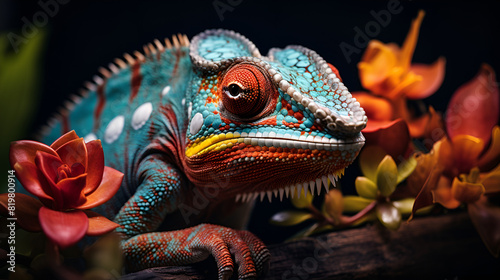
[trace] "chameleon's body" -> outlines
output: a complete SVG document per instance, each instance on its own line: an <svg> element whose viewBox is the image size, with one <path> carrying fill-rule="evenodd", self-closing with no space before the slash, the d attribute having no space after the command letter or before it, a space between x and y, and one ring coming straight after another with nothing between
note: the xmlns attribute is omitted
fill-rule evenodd
<svg viewBox="0 0 500 280"><path fill-rule="evenodd" d="M250 233L207 223L208 222L231 226L242 227L246 221L243 210L257 197L288 196L303 188L319 193L323 184L326 188L328 178L334 180L355 158L364 142L360 130L367 124L364 112L342 83L336 70L313 52L302 47L271 50L267 57L262 56L252 43L240 35L230 31L214 30L197 35L190 44L185 37L174 38L174 47L167 40L166 47L158 42L145 48L146 54L136 53L136 58L126 55L127 62L118 59L108 70L102 70L103 77L88 85L89 91L68 110L62 112L42 140L49 143L71 128L88 140L96 138L102 139L106 165L126 173L123 183L115 198L96 210L122 225L116 230L124 236L123 247L129 269L135 270L153 266L186 264L202 260L212 253L218 264L220 277L228 277L233 271L232 253L239 266L239 277L253 277L261 273L270 255L261 241Z"/></svg>

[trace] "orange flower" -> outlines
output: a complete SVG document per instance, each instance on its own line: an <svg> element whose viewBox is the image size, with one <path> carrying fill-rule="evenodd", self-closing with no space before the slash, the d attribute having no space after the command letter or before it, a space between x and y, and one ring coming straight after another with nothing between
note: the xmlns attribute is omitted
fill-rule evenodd
<svg viewBox="0 0 500 280"><path fill-rule="evenodd" d="M484 143L481 139L468 135L459 135L450 140L446 137L434 144L433 153L421 156L423 162L431 162L434 164L428 166L425 173L427 176L432 172L436 173L428 179L417 198L421 203L425 202L422 206L431 204L434 202L439 203L445 207L451 209L456 208L463 203L471 203L476 201L484 194L494 193L500 191L500 164L491 170L485 167L494 164L498 164L498 158L500 155L500 129L497 125L493 131L492 143L489 148L485 153L481 153L484 149ZM497 158L492 163L487 159ZM410 176L410 180L419 180ZM425 157L433 158L425 161ZM488 172L480 173L480 170L484 170ZM415 174L415 176L422 176L423 174ZM432 196L425 195L430 192ZM434 167L434 171L430 170Z"/></svg>
<svg viewBox="0 0 500 280"><path fill-rule="evenodd" d="M496 126L499 115L499 100L500 96L493 69L487 65L482 65L478 74L469 82L460 87L454 94L448 106L446 117L447 136L434 144L433 150L428 154L422 155L417 159L418 167L408 180L410 186L422 186L416 198L413 208L413 212L434 202L439 203L447 208L456 208L463 203L467 204L470 217L473 223L488 249L495 256L500 256L500 207L489 201L488 196L500 193L500 127Z"/></svg>
<svg viewBox="0 0 500 280"><path fill-rule="evenodd" d="M112 168L104 166L104 156L100 140L96 140L85 143L83 138L79 138L75 132L71 131L62 136L49 146L38 142L24 140L11 143L10 160L18 179L27 191L36 196L39 200L17 192L15 198L17 208L15 213L21 227L33 231L43 230L47 237L62 248L73 245L86 235L99 235L115 229L118 225L94 212L86 210L100 205L107 201L116 193L120 187L124 174ZM0 194L0 210L3 214L7 214L8 194Z"/></svg>
<svg viewBox="0 0 500 280"><path fill-rule="evenodd" d="M482 194L500 191L500 168L498 164L500 157L500 128L496 125L499 114L499 93L493 69L487 65L483 65L477 76L457 90L454 94L449 104L446 116L447 132L448 136L435 143L431 153L421 156L421 161L426 163L421 172L416 172L409 180L423 182L423 178L429 178L417 197L417 206L437 202L448 208L456 208L462 203L476 202ZM432 192L432 200L428 194Z"/></svg>
<svg viewBox="0 0 500 280"><path fill-rule="evenodd" d="M360 79L364 88L368 89L372 93L362 92L356 92L352 94L365 110L369 120L364 132L371 133L383 128L387 128L390 123L399 118L403 119L407 124L411 137L421 137L429 132L429 127L439 126L440 118L431 107L429 113L417 118L411 115L406 106L406 99L423 99L433 94L441 85L444 77L445 67L445 59L441 57L433 65L411 64L412 57L418 37L420 26L425 13L421 11L413 22L405 42L401 48L394 43L386 44L376 40L370 42L358 66Z"/></svg>
<svg viewBox="0 0 500 280"><path fill-rule="evenodd" d="M401 49L395 43L384 44L376 40L371 40L358 66L361 82L363 87L378 95L393 99L403 94L410 99L421 99L432 95L440 86L444 77L444 70L445 62L444 58L439 58L436 62L431 65L417 64L411 64L412 58L418 38L420 26L425 13L420 11L417 18L413 22L410 30Z"/></svg>

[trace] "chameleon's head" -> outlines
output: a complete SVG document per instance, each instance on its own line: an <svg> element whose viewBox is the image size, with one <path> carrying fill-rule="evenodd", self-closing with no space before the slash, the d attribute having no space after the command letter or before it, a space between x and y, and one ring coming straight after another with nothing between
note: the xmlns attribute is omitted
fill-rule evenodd
<svg viewBox="0 0 500 280"><path fill-rule="evenodd" d="M298 46L290 46L283 49L272 49L267 56L261 56L254 44L236 32L221 30L209 30L194 37L190 47L190 54L195 73L187 102L189 119L186 137L187 144L185 152L188 177L199 187L213 186L214 182L222 188L219 195L226 197L233 196L238 199L249 200L260 195L277 196L299 188L307 188L319 192L322 185L326 185L328 178L336 179L355 158L365 141L360 131L366 126L367 119L364 111L342 83L337 71L312 50Z"/></svg>

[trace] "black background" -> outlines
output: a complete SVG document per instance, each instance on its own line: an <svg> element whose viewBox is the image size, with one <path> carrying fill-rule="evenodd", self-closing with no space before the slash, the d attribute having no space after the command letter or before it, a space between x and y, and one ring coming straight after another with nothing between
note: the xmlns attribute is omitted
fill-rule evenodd
<svg viewBox="0 0 500 280"><path fill-rule="evenodd" d="M235 30L254 42L264 55L272 47L283 47L290 44L302 45L314 50L338 68L345 83L351 91L361 90L356 64L361 58L362 53L352 55L350 64L345 58L339 46L343 41L354 46L355 26L363 30L368 23L374 20L369 11L379 11L388 7L386 1L253 1L249 0L187 1L73 1L59 7L59 11L44 28L49 30L43 57L41 99L32 125L33 130L43 124L71 93L76 93L85 80L90 80L97 72L98 67L105 66L115 58L142 48L145 43L180 33L186 34L190 38L204 30L212 28L223 28ZM409 29L411 21L421 8L426 11L413 61L420 63L433 63L440 55L447 58L445 79L439 91L424 101L434 106L437 110L444 111L450 97L457 88L475 75L483 62L490 64L496 71L500 70L499 43L500 23L497 6L494 1L401 1L402 12L392 16L389 24L381 29L376 38L383 42L394 42L401 45ZM268 243L279 242L301 227L297 227L287 230L269 225L267 219L288 203L258 203L249 228ZM33 22L33 14L41 10L36 1L2 0L0 4L0 31L20 33L24 17ZM224 12L222 21L214 7L214 3L236 3L232 9ZM350 168L344 180L346 189L351 187L355 174Z"/></svg>

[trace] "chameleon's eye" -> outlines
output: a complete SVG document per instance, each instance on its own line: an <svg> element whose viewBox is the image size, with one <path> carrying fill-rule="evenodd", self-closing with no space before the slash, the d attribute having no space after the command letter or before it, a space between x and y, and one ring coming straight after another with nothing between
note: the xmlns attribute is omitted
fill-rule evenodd
<svg viewBox="0 0 500 280"><path fill-rule="evenodd" d="M268 110L272 99L277 92L276 89L267 76L263 74L259 67L250 64L244 63L232 67L224 75L221 86L221 98L224 109L231 114L243 120L252 120L263 116Z"/></svg>
<svg viewBox="0 0 500 280"><path fill-rule="evenodd" d="M237 97L239 95L243 93L243 91L241 87L239 85L235 84L231 84L224 90L227 90L229 94L233 97Z"/></svg>

